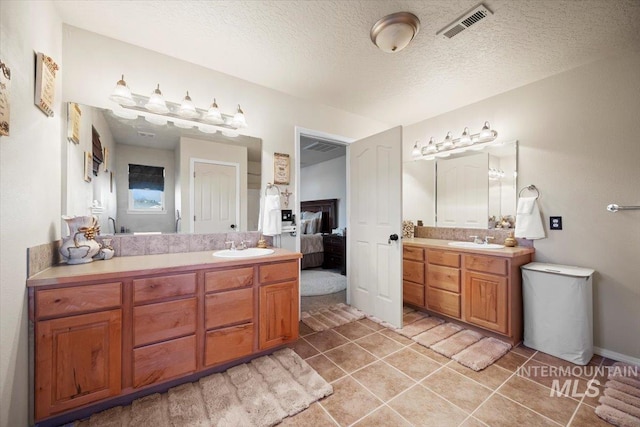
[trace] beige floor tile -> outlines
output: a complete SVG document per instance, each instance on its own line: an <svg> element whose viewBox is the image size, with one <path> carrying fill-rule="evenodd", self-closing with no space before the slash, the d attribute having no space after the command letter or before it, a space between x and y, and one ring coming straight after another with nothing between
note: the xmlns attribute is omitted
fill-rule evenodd
<svg viewBox="0 0 640 427"><path fill-rule="evenodd" d="M429 358L418 353L408 348L405 348L384 358L385 361L398 369L415 380L418 381L440 368L442 365Z"/></svg>
<svg viewBox="0 0 640 427"><path fill-rule="evenodd" d="M382 400L386 402L416 383L394 368L382 361L379 361L353 373L352 376L369 390Z"/></svg>
<svg viewBox="0 0 640 427"><path fill-rule="evenodd" d="M448 364L452 360L436 352L417 343L413 343L409 348L441 364Z"/></svg>
<svg viewBox="0 0 640 427"><path fill-rule="evenodd" d="M342 335L351 340L355 340L370 334L374 332L374 331L358 322L352 322L332 329Z"/></svg>
<svg viewBox="0 0 640 427"><path fill-rule="evenodd" d="M599 405L599 398L604 395L604 391L605 387L599 386L595 383L592 383L586 391L585 389L585 395L582 403L593 407L594 408ZM604 382L600 384L604 384Z"/></svg>
<svg viewBox="0 0 640 427"><path fill-rule="evenodd" d="M366 416L366 417L354 424L354 427L381 427L385 426L394 427L411 427L411 425L399 415L387 406L382 406L374 412Z"/></svg>
<svg viewBox="0 0 640 427"><path fill-rule="evenodd" d="M473 412L493 391L473 381L467 377L444 366L443 368L433 373L423 380L421 384L469 413Z"/></svg>
<svg viewBox="0 0 640 427"><path fill-rule="evenodd" d="M335 364L324 355L318 355L305 360L313 368L328 382L332 382L336 380L345 376L346 374L342 369Z"/></svg>
<svg viewBox="0 0 640 427"><path fill-rule="evenodd" d="M337 381L333 384L334 392L332 395L322 400L321 404L341 426L345 426L350 425L374 410L382 404L380 400L350 377L347 377Z"/></svg>
<svg viewBox="0 0 640 427"><path fill-rule="evenodd" d="M588 365L597 366L598 366L601 364L604 359L604 357L597 355L594 354L591 359Z"/></svg>
<svg viewBox="0 0 640 427"><path fill-rule="evenodd" d="M541 427L545 426L558 427L558 424L549 420L538 414L498 394L494 394L493 396L477 409L473 416L492 427L499 427L530 426Z"/></svg>
<svg viewBox="0 0 640 427"><path fill-rule="evenodd" d="M596 415L595 410L593 407L581 404L573 419L569 425L571 427L611 427L611 424L605 421Z"/></svg>
<svg viewBox="0 0 640 427"><path fill-rule="evenodd" d="M354 343L350 343L348 344L337 348L324 353L328 358L348 373L353 372L377 360L377 358Z"/></svg>
<svg viewBox="0 0 640 427"><path fill-rule="evenodd" d="M403 345L379 333L375 333L354 341L359 345L368 351L381 358L386 356L402 348Z"/></svg>
<svg viewBox="0 0 640 427"><path fill-rule="evenodd" d="M447 367L472 379L493 390L497 389L500 385L512 375L512 372L508 371L493 364L480 371L475 371L456 362L454 362L447 365Z"/></svg>
<svg viewBox="0 0 640 427"><path fill-rule="evenodd" d="M551 390L537 383L521 377L514 376L498 389L498 393L515 401L561 424L567 425L579 403L577 400L562 396L551 396Z"/></svg>
<svg viewBox="0 0 640 427"><path fill-rule="evenodd" d="M515 371L526 362L528 358L521 355L513 351L510 351L502 357L495 362L496 365L510 371Z"/></svg>
<svg viewBox="0 0 640 427"><path fill-rule="evenodd" d="M300 337L305 336L316 332L308 326L302 322L299 322L299 335L302 336Z"/></svg>
<svg viewBox="0 0 640 427"><path fill-rule="evenodd" d="M415 426L435 426L442 427L457 426L464 421L468 414L424 387L420 385L416 385L392 400L387 404Z"/></svg>
<svg viewBox="0 0 640 427"><path fill-rule="evenodd" d="M403 345L407 346L412 344L415 342L414 341L393 331L393 330L385 328L385 329L379 331L379 334L380 333L398 342Z"/></svg>
<svg viewBox="0 0 640 427"><path fill-rule="evenodd" d="M403 306L403 314L406 314L411 312L416 311L416 310L412 308L407 306Z"/></svg>
<svg viewBox="0 0 640 427"><path fill-rule="evenodd" d="M616 360L608 358L604 357L606 358L603 358L602 365L605 366L610 366L617 362L616 361Z"/></svg>
<svg viewBox="0 0 640 427"><path fill-rule="evenodd" d="M407 325L423 318L426 317L426 314L418 311L413 311L415 312L408 313L403 315L403 325Z"/></svg>
<svg viewBox="0 0 640 427"><path fill-rule="evenodd" d="M348 342L348 340L342 336L331 330L320 332L313 335L310 335L305 338L310 344L320 351L324 352Z"/></svg>
<svg viewBox="0 0 640 427"><path fill-rule="evenodd" d="M487 427L487 425L479 420L473 417L469 417L459 426L462 427Z"/></svg>
<svg viewBox="0 0 640 427"><path fill-rule="evenodd" d="M532 356L536 353L536 350L530 348L521 343L517 346L513 348L513 351L519 354L528 358Z"/></svg>
<svg viewBox="0 0 640 427"><path fill-rule="evenodd" d="M302 358L305 359L315 355L319 354L319 351L312 346L303 338L299 338L296 342L288 346L291 348Z"/></svg>
<svg viewBox="0 0 640 427"><path fill-rule="evenodd" d="M539 351L533 356L533 360L535 360L551 366L566 368L570 369L576 372L576 376L582 377L589 380L592 375L588 374L594 370L591 368L584 368L580 365L578 365L556 357Z"/></svg>
<svg viewBox="0 0 640 427"><path fill-rule="evenodd" d="M380 330L385 328L385 327L367 318L365 318L360 320L359 319L358 323L367 327L375 331Z"/></svg>
<svg viewBox="0 0 640 427"><path fill-rule="evenodd" d="M337 425L320 405L318 402L312 404L309 408L291 417L285 418L278 426L287 427L334 427Z"/></svg>
<svg viewBox="0 0 640 427"><path fill-rule="evenodd" d="M568 391L568 396L577 398L582 397L578 394L583 393L587 390L587 382L584 378L571 375L562 375L561 367L548 365L535 359L531 359L518 371L518 375L528 378L536 382L549 388L553 388L558 391L563 390ZM571 382L568 389L563 389L566 385L567 380ZM577 386L573 383L577 380Z"/></svg>

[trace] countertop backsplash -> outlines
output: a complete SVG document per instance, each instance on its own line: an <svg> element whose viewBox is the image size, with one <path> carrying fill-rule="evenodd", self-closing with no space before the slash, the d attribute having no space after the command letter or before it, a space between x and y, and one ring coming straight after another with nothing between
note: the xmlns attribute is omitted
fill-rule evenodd
<svg viewBox="0 0 640 427"><path fill-rule="evenodd" d="M505 240L515 229L483 229L461 228L427 227L429 226L416 226L414 236L420 238L426 238L461 241L471 241L470 236L477 236L484 240L485 236L495 237L492 243L503 244ZM517 238L518 246L527 247L533 247L533 240Z"/></svg>

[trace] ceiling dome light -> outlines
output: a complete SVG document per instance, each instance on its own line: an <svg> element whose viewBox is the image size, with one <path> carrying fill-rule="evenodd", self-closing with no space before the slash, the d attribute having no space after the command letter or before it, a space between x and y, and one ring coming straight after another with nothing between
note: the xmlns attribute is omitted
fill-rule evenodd
<svg viewBox="0 0 640 427"><path fill-rule="evenodd" d="M204 118L205 121L215 124L220 124L224 123L224 121L220 112L215 98Z"/></svg>
<svg viewBox="0 0 640 427"><path fill-rule="evenodd" d="M122 79L117 82L116 86L109 97L110 100L115 102L121 105L128 106L135 106L136 104L132 97L131 92L124 80L124 75L122 75Z"/></svg>
<svg viewBox="0 0 640 427"><path fill-rule="evenodd" d="M189 92L187 91L185 96L179 109L177 114L182 117L187 118L195 118L200 115L197 111L194 103L189 95Z"/></svg>
<svg viewBox="0 0 640 427"><path fill-rule="evenodd" d="M148 110L155 113L160 114L165 114L169 112L169 110L166 105L165 101L159 88L159 83L156 89L152 93L148 101L144 107Z"/></svg>
<svg viewBox="0 0 640 427"><path fill-rule="evenodd" d="M388 15L382 18L374 24L370 32L370 36L373 43L383 51L389 53L398 52L406 47L418 33L420 28L420 21L414 14L407 12L400 12Z"/></svg>
<svg viewBox="0 0 640 427"><path fill-rule="evenodd" d="M231 126L235 128L247 128L248 126L246 122L244 114L239 104L238 105L237 111L235 114L231 122Z"/></svg>

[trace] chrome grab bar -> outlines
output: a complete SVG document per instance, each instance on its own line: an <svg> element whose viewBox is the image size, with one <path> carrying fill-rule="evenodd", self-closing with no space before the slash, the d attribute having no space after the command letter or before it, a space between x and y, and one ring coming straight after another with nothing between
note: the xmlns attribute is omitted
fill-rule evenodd
<svg viewBox="0 0 640 427"><path fill-rule="evenodd" d="M616 204L610 204L607 206L607 210L614 213L619 211L620 210L640 210L640 206L620 206Z"/></svg>

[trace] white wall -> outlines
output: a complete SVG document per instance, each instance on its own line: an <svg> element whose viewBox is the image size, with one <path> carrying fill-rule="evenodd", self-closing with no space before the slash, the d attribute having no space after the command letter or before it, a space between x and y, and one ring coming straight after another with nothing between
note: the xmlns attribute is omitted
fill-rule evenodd
<svg viewBox="0 0 640 427"><path fill-rule="evenodd" d="M309 166L300 169L300 193L301 201L305 201L331 199L338 199L338 223L336 228L345 228L347 224L346 217L346 156L342 156L337 158Z"/></svg>
<svg viewBox="0 0 640 427"><path fill-rule="evenodd" d="M536 261L592 267L597 271L594 282L594 317L595 345L606 350L640 359L640 288L638 262L640 255L640 211L610 213L604 208L610 203L640 205L640 147L638 136L640 132L640 72L640 53L630 53L587 65L531 84L404 128L404 152L409 154L415 140L427 135L442 136L451 130L461 131L466 125L477 131L487 119L503 141L519 140L518 179L519 187L534 183L541 192L539 203L547 226L549 215L563 215L563 231L547 231L548 238L536 241Z"/></svg>
<svg viewBox="0 0 640 427"><path fill-rule="evenodd" d="M0 137L0 192L2 196L0 209L0 427L28 425L28 329L26 281L26 248L60 238L61 192L61 173L63 129L60 118L64 115L61 101L62 77L66 69L62 59L61 20L50 2L2 1L0 5L0 57L11 69L11 100L10 137ZM54 117L48 118L34 105L35 67L34 51L44 53L52 57L60 67L57 75Z"/></svg>
<svg viewBox="0 0 640 427"><path fill-rule="evenodd" d="M175 170L176 162L174 150L165 150L122 144L117 144L118 155L115 161L115 179L118 190L117 199L117 217L116 217L118 233L123 226L131 232L157 232L170 233L175 232ZM128 164L136 164L150 166L163 167L165 172L165 211L161 213L155 213L145 214L128 212L129 185L128 174Z"/></svg>

